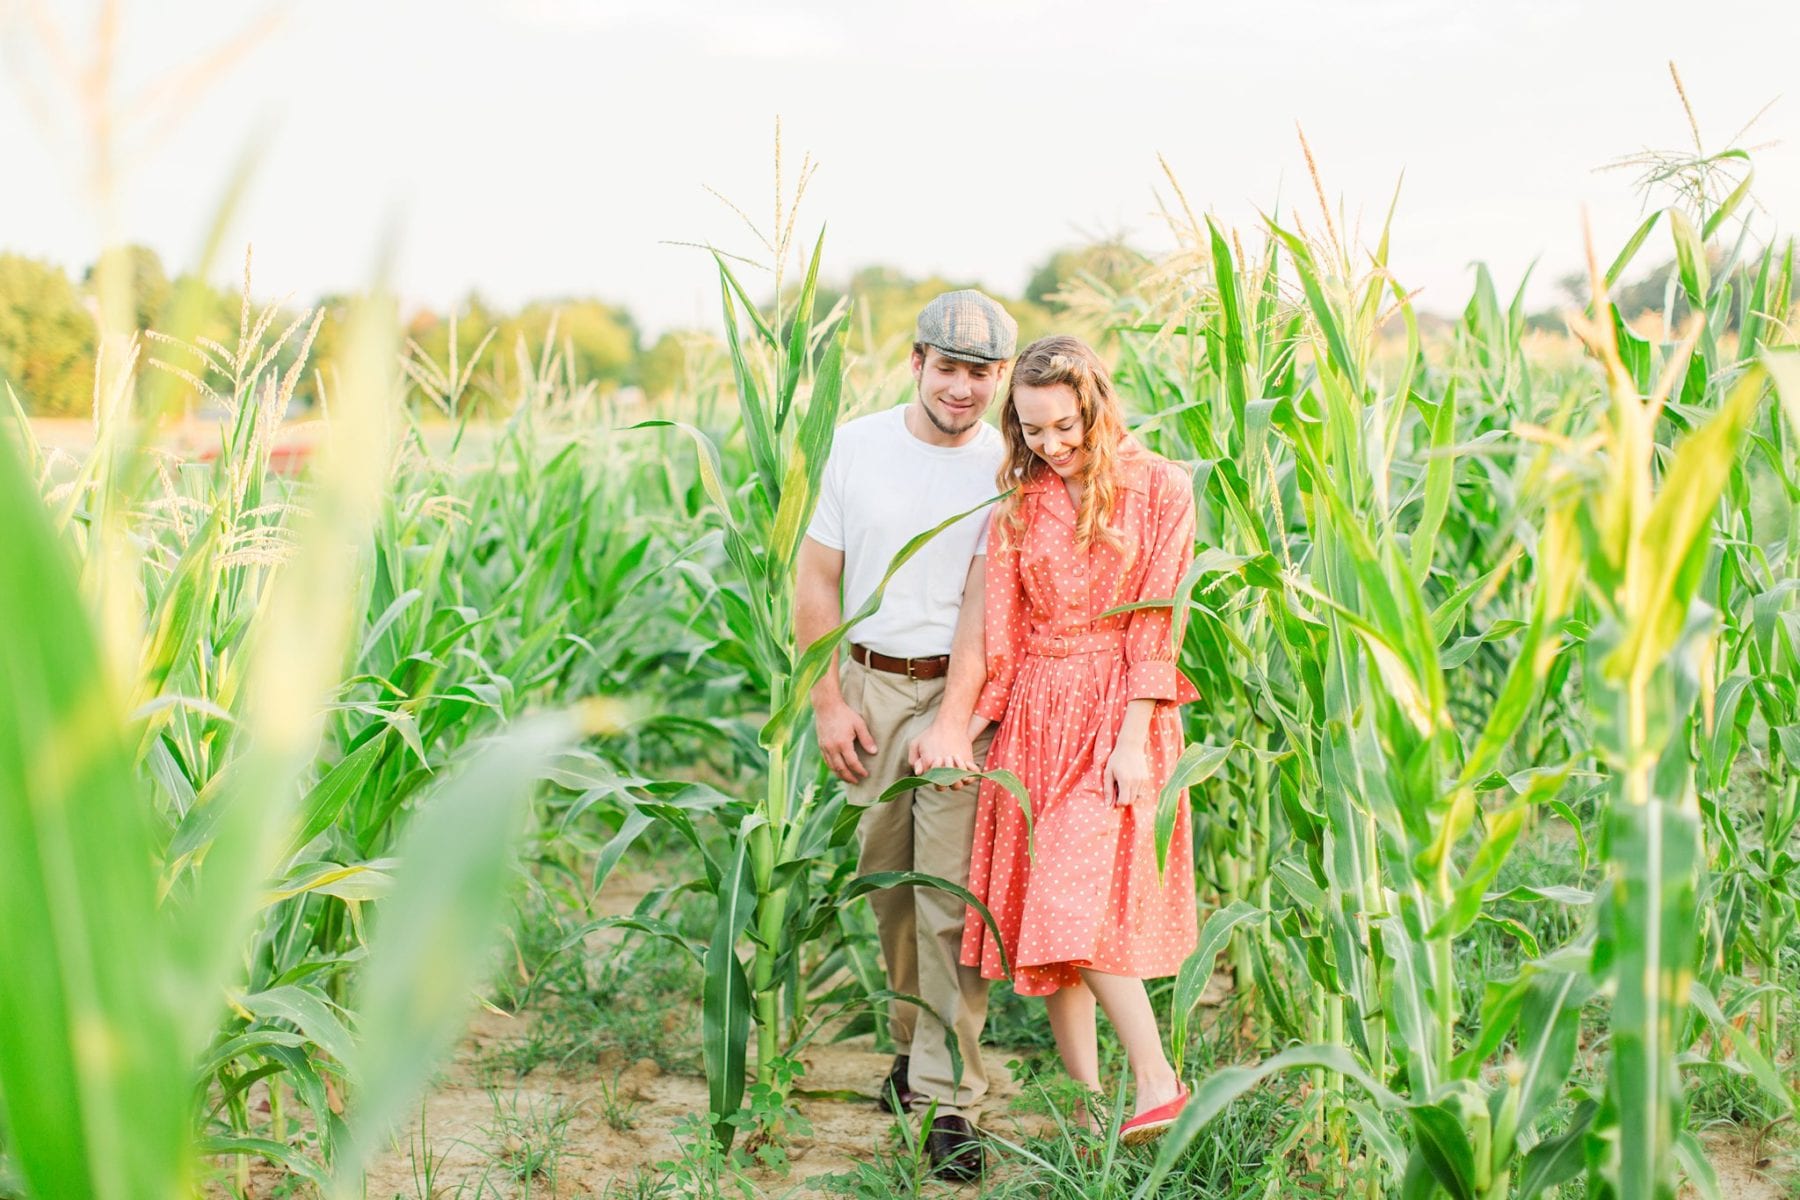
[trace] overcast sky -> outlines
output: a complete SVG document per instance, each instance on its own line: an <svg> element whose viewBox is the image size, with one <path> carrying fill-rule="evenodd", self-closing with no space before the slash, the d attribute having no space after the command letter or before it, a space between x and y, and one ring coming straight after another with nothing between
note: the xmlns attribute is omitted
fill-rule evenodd
<svg viewBox="0 0 1800 1200"><path fill-rule="evenodd" d="M230 242L254 242L258 292L308 297L365 283L392 231L395 281L408 299L442 307L473 290L507 306L538 295L595 295L628 305L648 330L715 321L716 289L704 254L665 242L710 240L749 254L757 244L705 184L769 222L773 120L782 117L791 175L805 149L821 164L802 209L803 231L828 221L827 272L880 262L1020 291L1031 268L1057 246L1119 231L1152 248L1167 243L1154 203L1164 154L1194 204L1242 226L1278 203L1317 213L1294 128L1303 125L1331 194L1375 224L1404 172L1391 256L1397 275L1438 312L1461 308L1476 258L1488 261L1506 289L1538 258L1534 301L1550 302L1555 277L1579 264L1583 205L1605 249L1619 245L1642 211L1630 173L1595 169L1647 146L1681 148L1690 136L1665 63L1677 60L1710 151L1773 100L1746 143L1778 142L1756 158L1764 228L1794 233L1800 205L1800 2L1531 0L1293 0L1289 3L973 0L878 4L835 0L306 0L208 86L170 133L159 133L144 88L246 29L259 8L252 0L138 0L126 4L119 65L123 144L135 163L121 191L122 234L155 247L173 269L192 260L239 151L258 140L263 150ZM88 0L0 0L14 18L0 99L0 246L82 267L100 242L99 220L83 193L75 106L24 13L54 10L74 53L88 53Z"/></svg>

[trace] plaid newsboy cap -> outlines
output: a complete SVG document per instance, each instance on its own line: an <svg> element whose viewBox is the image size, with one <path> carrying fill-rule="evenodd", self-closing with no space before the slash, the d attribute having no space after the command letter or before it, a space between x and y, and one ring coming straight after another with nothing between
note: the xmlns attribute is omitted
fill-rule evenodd
<svg viewBox="0 0 1800 1200"><path fill-rule="evenodd" d="M937 349L946 357L969 362L987 363L1010 359L1015 351L1018 330L1017 323L999 303L978 290L966 289L939 294L918 315L914 340Z"/></svg>

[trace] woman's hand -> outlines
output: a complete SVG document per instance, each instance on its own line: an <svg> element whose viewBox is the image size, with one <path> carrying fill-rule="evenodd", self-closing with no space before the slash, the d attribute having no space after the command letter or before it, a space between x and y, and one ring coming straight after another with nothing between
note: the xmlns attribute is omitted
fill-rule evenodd
<svg viewBox="0 0 1800 1200"><path fill-rule="evenodd" d="M1121 739L1108 760L1103 775L1105 794L1116 807L1123 807L1138 803L1155 795L1145 747L1141 741L1134 744L1129 740Z"/></svg>
<svg viewBox="0 0 1800 1200"><path fill-rule="evenodd" d="M920 775L933 768L945 767L974 772L982 769L975 761L972 746L972 739L956 726L958 722L939 719L933 722L922 735L909 745L909 762L915 774ZM938 785L938 791L948 787L959 790L967 780L951 785Z"/></svg>

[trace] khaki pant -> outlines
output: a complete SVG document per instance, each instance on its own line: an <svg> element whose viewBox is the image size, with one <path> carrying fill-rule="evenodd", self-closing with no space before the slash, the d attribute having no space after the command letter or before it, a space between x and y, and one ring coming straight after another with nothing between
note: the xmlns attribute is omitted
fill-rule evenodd
<svg viewBox="0 0 1800 1200"><path fill-rule="evenodd" d="M938 1114L970 1114L989 1086L978 1046L986 1015L988 985L976 968L959 965L965 903L955 895L927 887L899 887L871 893L890 989L922 999L930 1011L897 1000L890 1007L890 1028L900 1053L910 1054L909 1085L922 1098L914 1107L936 1100ZM974 783L957 790L918 789L875 804L886 787L911 774L907 746L930 726L943 695L945 679L915 680L848 661L843 666L843 692L849 705L862 716L878 748L873 756L857 749L868 778L849 788L850 803L869 807L858 825L859 873L917 870L966 887L978 791ZM955 1032L963 1064L959 1084L945 1034L945 1021ZM985 760L992 727L975 745L977 762Z"/></svg>

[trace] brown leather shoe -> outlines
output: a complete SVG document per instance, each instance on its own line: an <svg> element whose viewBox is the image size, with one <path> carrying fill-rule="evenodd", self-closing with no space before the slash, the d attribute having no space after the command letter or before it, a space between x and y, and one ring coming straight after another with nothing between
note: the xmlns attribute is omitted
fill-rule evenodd
<svg viewBox="0 0 1800 1200"><path fill-rule="evenodd" d="M877 1099L878 1106L887 1112L897 1115L904 1115L918 1095L910 1088L908 1079L909 1069L909 1055L902 1054L895 1056L889 1072L880 1086Z"/></svg>
<svg viewBox="0 0 1800 1200"><path fill-rule="evenodd" d="M971 1182L982 1175L984 1156L978 1137L970 1123L960 1115L942 1115L934 1119L926 1141L927 1154L932 1164L932 1173L935 1177L961 1182Z"/></svg>

